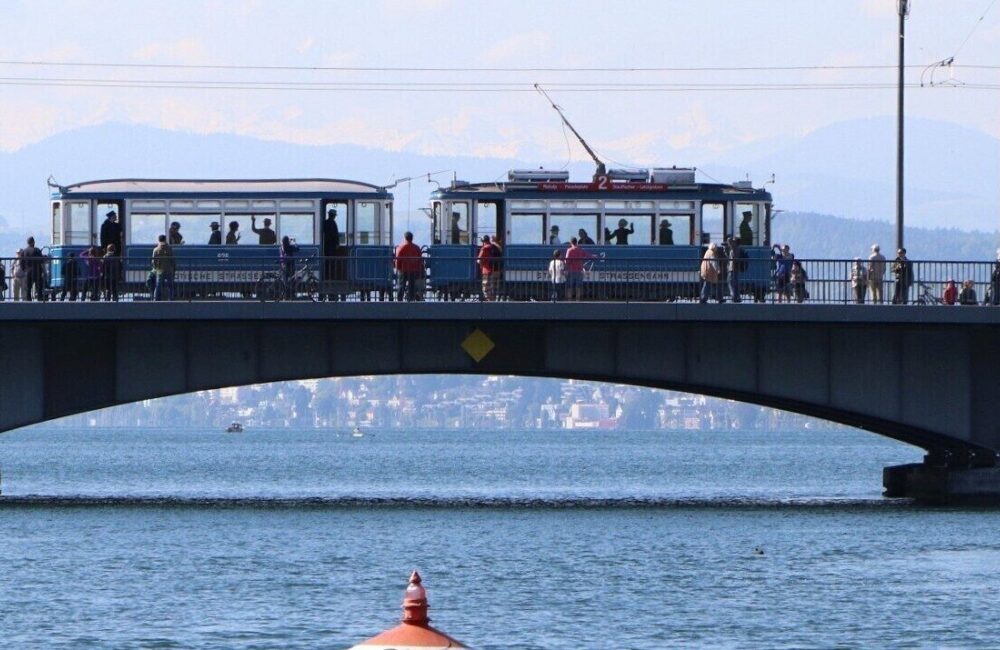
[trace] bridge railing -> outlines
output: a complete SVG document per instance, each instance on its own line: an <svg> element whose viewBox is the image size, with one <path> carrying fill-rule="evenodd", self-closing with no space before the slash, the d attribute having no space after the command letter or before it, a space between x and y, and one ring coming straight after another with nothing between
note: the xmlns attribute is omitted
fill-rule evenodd
<svg viewBox="0 0 1000 650"><path fill-rule="evenodd" d="M716 280L706 285L701 275L704 259L635 258L612 260L595 257L569 265L556 265L554 283L550 258L497 260L483 265L474 256L437 261L426 256L409 275L394 270L394 259L384 256L346 257L305 257L297 259L293 267L278 260L221 260L176 259L173 273L155 272L148 257L117 260L43 257L30 259L0 258L0 301L10 302L29 299L48 301L76 301L225 300L279 301L284 300L390 301L410 299L431 302L490 300L533 301L705 301L709 303L733 301L732 272L741 302L828 304L944 304L949 300L948 283L954 281L954 304L992 304L1000 301L1000 263L983 261L914 260L904 272L887 259L881 272L865 260L858 271L853 260L800 259L793 268L771 259L721 260L711 267ZM482 266L490 270L485 281Z"/></svg>

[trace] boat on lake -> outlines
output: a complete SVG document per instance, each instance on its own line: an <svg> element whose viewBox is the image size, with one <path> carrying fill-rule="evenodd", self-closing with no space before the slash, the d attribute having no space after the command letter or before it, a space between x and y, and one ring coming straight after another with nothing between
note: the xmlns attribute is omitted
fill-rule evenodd
<svg viewBox="0 0 1000 650"><path fill-rule="evenodd" d="M244 428L242 423L233 421L226 429L226 433L244 433Z"/></svg>

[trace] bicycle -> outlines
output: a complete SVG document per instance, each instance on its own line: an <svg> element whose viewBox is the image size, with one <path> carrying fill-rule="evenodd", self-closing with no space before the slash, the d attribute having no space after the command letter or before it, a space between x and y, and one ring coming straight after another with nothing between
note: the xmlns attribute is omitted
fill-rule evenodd
<svg viewBox="0 0 1000 650"><path fill-rule="evenodd" d="M314 302L319 301L319 280L312 268L312 258L307 258L298 265L292 277L286 277L284 271L278 272L266 272L259 278L255 284L253 293L261 302L291 300L297 299L300 295Z"/></svg>

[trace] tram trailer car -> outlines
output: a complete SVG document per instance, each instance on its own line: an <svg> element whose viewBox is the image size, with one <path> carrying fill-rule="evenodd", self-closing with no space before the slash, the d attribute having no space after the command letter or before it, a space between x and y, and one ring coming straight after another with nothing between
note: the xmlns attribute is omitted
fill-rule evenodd
<svg viewBox="0 0 1000 650"><path fill-rule="evenodd" d="M595 244L584 246L590 257L585 266L585 297L596 299L669 300L698 296L700 261L709 243L721 244L731 236L739 237L745 257L740 276L740 292L762 302L771 284L770 224L772 200L768 191L753 188L748 181L726 184L696 182L694 169L672 167L634 170L610 170L588 182L570 182L567 171L511 170L507 182L467 183L460 181L432 193L430 211L434 238L428 255L433 290L444 297L455 298L478 294L478 269L474 259L483 235L496 239L503 252L503 292L511 299L547 299L548 267L555 249L565 250L571 237L580 237L582 230Z"/></svg>
<svg viewBox="0 0 1000 650"><path fill-rule="evenodd" d="M124 239L123 265L125 272L123 291L141 292L150 271L152 251L160 234L169 237L170 224L178 222L183 244L172 246L177 268L175 282L179 296L190 297L219 294L237 288L244 296L262 274L279 268L279 243L287 235L299 246L298 260L306 259L320 280L320 292L337 297L356 292L390 292L392 285L392 195L383 188L357 181L334 179L184 180L158 179L120 179L84 182L55 188L51 195L52 243L50 249L52 287L62 288L62 265L74 253L81 283L88 273L80 254L99 243L101 227L109 212L116 213ZM324 250L323 222L330 210L336 211L341 243L337 250ZM277 244L260 244L267 219ZM209 244L216 223L222 244ZM233 224L237 244L226 244Z"/></svg>

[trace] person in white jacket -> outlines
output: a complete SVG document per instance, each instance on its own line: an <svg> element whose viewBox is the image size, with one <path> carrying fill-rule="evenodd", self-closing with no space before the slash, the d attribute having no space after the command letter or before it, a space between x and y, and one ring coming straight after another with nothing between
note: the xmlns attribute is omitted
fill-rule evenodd
<svg viewBox="0 0 1000 650"><path fill-rule="evenodd" d="M563 258L562 250L557 249L553 253L548 269L550 288L550 299L553 301L560 301L564 299L566 281L565 262Z"/></svg>

